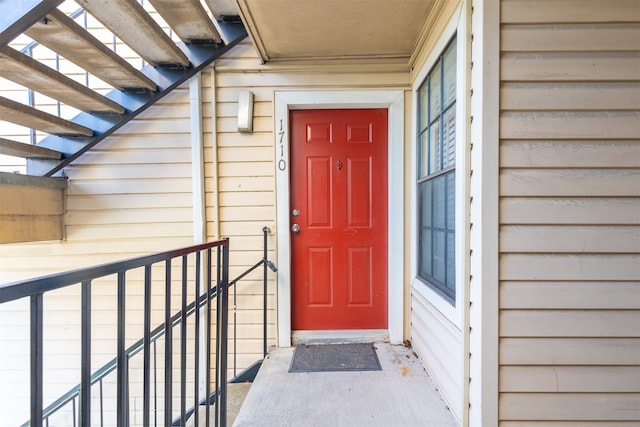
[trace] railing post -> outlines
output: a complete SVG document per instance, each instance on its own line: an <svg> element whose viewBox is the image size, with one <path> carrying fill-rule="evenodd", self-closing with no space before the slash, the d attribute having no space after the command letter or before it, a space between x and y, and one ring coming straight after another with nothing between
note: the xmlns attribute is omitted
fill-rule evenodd
<svg viewBox="0 0 640 427"><path fill-rule="evenodd" d="M219 286L219 291L218 295L221 309L218 314L219 333L218 337L219 347L219 353L216 355L219 360L219 370L217 373L219 390L215 405L219 407L219 426L226 427L227 423L227 364L228 342L228 295L229 273L229 247L227 241L222 247L222 277Z"/></svg>
<svg viewBox="0 0 640 427"><path fill-rule="evenodd" d="M206 345L205 384L206 389L205 414L205 426L210 427L210 409L211 386L210 382L211 378L211 326L212 322L211 299L212 267L211 269L212 259L212 253L211 248L208 248L206 254L206 265L204 286L206 290L206 330L205 334L206 338Z"/></svg>
<svg viewBox="0 0 640 427"><path fill-rule="evenodd" d="M31 426L38 427L42 427L43 421L43 294L37 294L30 297L30 314L31 344L30 353L31 371L30 375L31 391L31 406L30 410L31 418Z"/></svg>
<svg viewBox="0 0 640 427"><path fill-rule="evenodd" d="M83 281L81 291L81 381L79 407L80 409L79 423L83 426L91 426L91 281Z"/></svg>
<svg viewBox="0 0 640 427"><path fill-rule="evenodd" d="M187 257L186 255L182 257L181 296L181 326L180 349L180 357L181 361L180 372L181 405L180 414L180 425L183 426L186 424L186 383L187 343Z"/></svg>
<svg viewBox="0 0 640 427"><path fill-rule="evenodd" d="M214 409L214 413L215 427L219 427L220 421L220 390L219 386L220 374L220 363L221 359L220 354L220 343L221 329L220 314L222 310L221 299L222 267L222 250L219 246L216 251L216 313L215 317L216 325L215 354L215 383L216 403Z"/></svg>
<svg viewBox="0 0 640 427"><path fill-rule="evenodd" d="M127 383L128 379L127 370L127 361L125 353L126 316L125 311L126 291L125 272L122 271L117 274L117 413L117 427L126 427L128 424L128 400Z"/></svg>
<svg viewBox="0 0 640 427"><path fill-rule="evenodd" d="M172 294L171 267L171 260L165 261L165 366L164 403L164 425L168 426L172 424L172 401L173 395L172 390L173 382L173 378L172 374L173 368L172 358L173 354L173 332L171 316L171 298Z"/></svg>
<svg viewBox="0 0 640 427"><path fill-rule="evenodd" d="M265 226L262 230L263 232L263 357L266 357L267 353L267 271L268 249L268 239L267 239L269 228Z"/></svg>
<svg viewBox="0 0 640 427"><path fill-rule="evenodd" d="M195 319L194 332L194 411L192 415L195 427L199 425L199 398L200 376L200 338L200 307L198 302L200 298L200 261L201 253L196 251L195 256L195 271L194 292L195 296L194 317Z"/></svg>
<svg viewBox="0 0 640 427"><path fill-rule="evenodd" d="M151 339L150 335L151 327L151 265L146 265L144 271L144 301L143 322L144 326L143 339L143 427L150 427L150 420L151 376L150 360L151 358L151 347L150 349Z"/></svg>

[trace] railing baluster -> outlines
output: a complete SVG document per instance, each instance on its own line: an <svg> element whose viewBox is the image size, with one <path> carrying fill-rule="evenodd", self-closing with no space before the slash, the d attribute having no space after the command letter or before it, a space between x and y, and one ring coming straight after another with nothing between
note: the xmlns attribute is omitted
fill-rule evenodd
<svg viewBox="0 0 640 427"><path fill-rule="evenodd" d="M267 226L262 229L263 233L263 357L266 357L267 353L267 273L268 247L267 236L269 229Z"/></svg>
<svg viewBox="0 0 640 427"><path fill-rule="evenodd" d="M104 417L103 398L103 381L101 378L99 382L100 404L100 426L103 427L104 425Z"/></svg>
<svg viewBox="0 0 640 427"><path fill-rule="evenodd" d="M171 296L172 291L171 270L171 260L165 261L165 386L164 384L165 391L164 395L165 397L164 408L165 413L164 420L164 426L170 426L172 422L172 385L173 381L172 376L173 335L173 330L171 316Z"/></svg>
<svg viewBox="0 0 640 427"><path fill-rule="evenodd" d="M129 406L130 400L129 374L129 356L126 356L124 364L125 372L125 386L124 390L125 394L125 404L126 402L125 409L124 418L125 426L129 426L130 416Z"/></svg>
<svg viewBox="0 0 640 427"><path fill-rule="evenodd" d="M80 411L79 420L81 426L91 426L91 281L83 281L81 286L81 380L79 406Z"/></svg>
<svg viewBox="0 0 640 427"><path fill-rule="evenodd" d="M72 401L72 411L73 427L76 427L77 423L77 419L76 416L77 412L76 411L76 399L74 396L74 398Z"/></svg>
<svg viewBox="0 0 640 427"><path fill-rule="evenodd" d="M153 388L154 392L154 426L158 426L157 417L157 400L158 396L157 387L157 340L153 340L153 362L154 367L153 371L154 375L154 384Z"/></svg>
<svg viewBox="0 0 640 427"><path fill-rule="evenodd" d="M151 319L151 265L145 265L144 282L144 321L143 354L143 427L150 427L150 341Z"/></svg>
<svg viewBox="0 0 640 427"><path fill-rule="evenodd" d="M122 271L117 274L117 411L116 415L117 419L117 427L126 427L128 424L126 414L128 413L127 384L127 365L125 351L125 339L126 330L125 326L126 317L125 313L126 291L125 272Z"/></svg>
<svg viewBox="0 0 640 427"><path fill-rule="evenodd" d="M234 376L238 374L236 369L237 365L237 287L233 286L233 337L234 335L233 342L233 370Z"/></svg>
<svg viewBox="0 0 640 427"><path fill-rule="evenodd" d="M31 371L30 375L31 391L31 426L38 427L42 427L43 411L43 294L32 295L30 299L30 326L31 346L30 353Z"/></svg>
<svg viewBox="0 0 640 427"><path fill-rule="evenodd" d="M212 257L212 253L211 248L208 248L206 255L206 265L205 288L207 290L206 295L206 330L205 334L206 338L206 362L205 385L206 389L205 416L206 416L205 423L205 427L210 427L210 417L211 377L210 373L211 367L211 320L212 322L211 313L211 287L212 279L211 275L212 271L211 267Z"/></svg>
<svg viewBox="0 0 640 427"><path fill-rule="evenodd" d="M214 415L215 419L215 427L219 427L220 423L220 364L221 360L220 355L220 347L221 335L220 331L221 325L220 321L221 305L221 290L222 266L221 262L222 258L222 251L218 246L216 254L217 258L216 287L216 336L215 359L215 387L216 395Z"/></svg>
<svg viewBox="0 0 640 427"><path fill-rule="evenodd" d="M194 339L194 356L195 360L194 367L194 410L193 417L195 426L199 425L199 379L200 369L199 371L200 345L200 308L196 303L194 315L195 322ZM195 255L195 301L198 301L200 296L200 252L196 252Z"/></svg>
<svg viewBox="0 0 640 427"><path fill-rule="evenodd" d="M222 326L221 328L222 334L220 338L220 352L222 356L220 366L220 411L221 427L226 427L227 423L227 363L228 341L228 297L229 271L229 247L226 245L222 247L222 265L223 263L221 290L220 296L222 300L221 305L222 306L221 319Z"/></svg>
<svg viewBox="0 0 640 427"><path fill-rule="evenodd" d="M182 302L181 321L181 347L180 351L181 361L180 375L181 387L181 410L180 414L181 426L185 426L186 420L185 414L186 412L186 372L187 340L186 342L187 334L187 318L186 314L187 306L187 257L186 255L182 257L182 281L181 298Z"/></svg>

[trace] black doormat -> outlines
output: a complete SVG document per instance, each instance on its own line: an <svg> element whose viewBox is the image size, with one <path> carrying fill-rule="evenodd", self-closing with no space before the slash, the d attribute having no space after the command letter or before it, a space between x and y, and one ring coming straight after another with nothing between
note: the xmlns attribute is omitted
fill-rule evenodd
<svg viewBox="0 0 640 427"><path fill-rule="evenodd" d="M347 344L296 345L289 372L320 372L343 371L372 371L381 370L381 368L373 343L351 343Z"/></svg>

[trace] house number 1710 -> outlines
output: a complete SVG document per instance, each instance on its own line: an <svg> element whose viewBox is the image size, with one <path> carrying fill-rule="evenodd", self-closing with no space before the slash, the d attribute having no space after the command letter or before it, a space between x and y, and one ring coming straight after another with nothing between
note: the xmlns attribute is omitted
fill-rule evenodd
<svg viewBox="0 0 640 427"><path fill-rule="evenodd" d="M284 144L283 140L285 133L283 126L283 121L284 120L280 119L280 128L278 133L279 137L279 144L280 152L278 164L278 169L282 171L286 170L287 165L284 154Z"/></svg>

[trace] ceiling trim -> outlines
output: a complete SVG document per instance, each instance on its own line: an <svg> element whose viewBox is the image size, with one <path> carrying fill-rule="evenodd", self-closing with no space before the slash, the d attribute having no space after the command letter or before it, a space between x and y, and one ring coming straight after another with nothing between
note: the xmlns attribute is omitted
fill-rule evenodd
<svg viewBox="0 0 640 427"><path fill-rule="evenodd" d="M263 40L261 38L257 29L255 21L245 0L235 0L239 10L241 19L248 34L258 53L261 64L265 63L269 60Z"/></svg>
<svg viewBox="0 0 640 427"><path fill-rule="evenodd" d="M446 0L436 0L436 1L427 18L422 28L411 53L408 63L410 69L414 67L418 57L425 45L429 37L433 31L436 23L441 17L448 1Z"/></svg>

